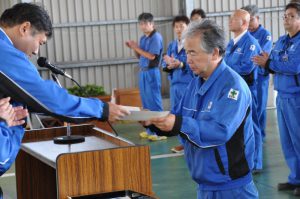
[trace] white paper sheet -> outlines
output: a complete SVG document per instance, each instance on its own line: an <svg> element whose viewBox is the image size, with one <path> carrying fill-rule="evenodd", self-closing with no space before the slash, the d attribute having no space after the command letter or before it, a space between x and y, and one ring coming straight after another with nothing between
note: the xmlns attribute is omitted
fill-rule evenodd
<svg viewBox="0 0 300 199"><path fill-rule="evenodd" d="M131 114L124 117L119 120L124 120L141 121L146 121L151 119L154 118L164 117L168 115L169 113L169 111L130 111Z"/></svg>

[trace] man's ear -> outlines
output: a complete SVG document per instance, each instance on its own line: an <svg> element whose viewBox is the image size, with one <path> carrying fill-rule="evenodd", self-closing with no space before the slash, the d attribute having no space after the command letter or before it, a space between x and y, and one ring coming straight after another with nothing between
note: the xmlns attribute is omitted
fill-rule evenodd
<svg viewBox="0 0 300 199"><path fill-rule="evenodd" d="M219 59L220 55L219 49L218 48L214 48L212 55L212 60L215 61Z"/></svg>
<svg viewBox="0 0 300 199"><path fill-rule="evenodd" d="M29 33L31 28L31 23L27 21L28 22L23 22L23 23L19 25L19 33L22 37L23 36Z"/></svg>

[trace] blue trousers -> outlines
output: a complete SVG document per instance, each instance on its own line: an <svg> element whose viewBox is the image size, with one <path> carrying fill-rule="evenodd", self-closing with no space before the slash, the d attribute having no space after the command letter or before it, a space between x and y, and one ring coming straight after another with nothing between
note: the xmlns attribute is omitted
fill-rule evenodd
<svg viewBox="0 0 300 199"><path fill-rule="evenodd" d="M255 142L254 162L254 170L257 169L262 169L263 165L263 154L262 149L263 151L262 140L261 131L259 122L259 118L257 110L258 105L257 104L257 90L255 86L254 87L250 87L250 89L252 96L252 113L253 127Z"/></svg>
<svg viewBox="0 0 300 199"><path fill-rule="evenodd" d="M147 109L153 111L162 111L163 109L162 105L161 88L161 81L160 72L158 67L156 67L151 69L143 71L141 70L139 73L139 86L142 103L144 109ZM151 135L155 134L155 132L151 132L148 128L146 132L150 135Z"/></svg>
<svg viewBox="0 0 300 199"><path fill-rule="evenodd" d="M189 84L179 83L175 83L177 84L172 84L170 88L170 95L171 111L174 108L177 103L179 103L188 85Z"/></svg>
<svg viewBox="0 0 300 199"><path fill-rule="evenodd" d="M269 75L264 75L258 74L257 85L257 100L258 104L257 109L259 121L262 137L262 139L264 139L266 134L265 135L266 121L266 111L268 96L269 79Z"/></svg>
<svg viewBox="0 0 300 199"><path fill-rule="evenodd" d="M276 100L278 124L282 148L285 159L288 166L290 170L290 174L288 178L288 182L292 184L300 185L300 131L299 133L300 125L300 97L287 98L282 98L279 93Z"/></svg>
<svg viewBox="0 0 300 199"><path fill-rule="evenodd" d="M258 192L255 185L253 181L250 182L250 183L238 188L226 190L210 191L198 190L197 195L197 199L258 199Z"/></svg>

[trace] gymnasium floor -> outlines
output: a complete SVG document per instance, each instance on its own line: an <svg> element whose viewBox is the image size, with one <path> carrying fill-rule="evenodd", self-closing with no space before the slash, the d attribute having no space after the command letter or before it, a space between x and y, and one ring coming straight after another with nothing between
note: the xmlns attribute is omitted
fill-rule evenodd
<svg viewBox="0 0 300 199"><path fill-rule="evenodd" d="M152 174L153 188L158 197L162 199L192 199L196 198L196 184L191 179L188 172L184 159L182 155L172 154L170 150L171 147L178 144L177 138L175 136L164 141L151 142L147 140L140 139L137 134L144 129L137 124L130 123L132 124L117 124L115 127L120 136L124 137L138 144L149 144L151 148L152 164ZM276 188L278 182L285 182L289 172L284 160L281 149L277 125L276 112L275 108L267 111L268 112L267 135L264 145L264 169L263 173L254 176L254 180L259 192L261 199L291 199L295 198L291 192L278 192ZM0 179L0 184L6 195L7 195L5 199L16 199L15 181L14 170L13 168Z"/></svg>

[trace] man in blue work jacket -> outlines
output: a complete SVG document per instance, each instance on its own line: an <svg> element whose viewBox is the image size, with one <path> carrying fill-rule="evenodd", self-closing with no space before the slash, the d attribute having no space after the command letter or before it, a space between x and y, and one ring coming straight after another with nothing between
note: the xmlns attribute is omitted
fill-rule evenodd
<svg viewBox="0 0 300 199"><path fill-rule="evenodd" d="M12 136L12 133L10 128L8 127L21 125L25 123L25 120L22 119L28 115L28 114L27 110L20 106L18 107L14 107L9 103L10 99L9 97L5 98L4 98L0 99L0 144L1 148L0 153L0 177L6 170L4 166L5 166L7 161L9 161L10 157L15 155L11 153L16 153L19 149L15 150L14 146L15 147L13 139L21 140L21 135ZM1 185L0 188L0 199L2 199L2 194Z"/></svg>
<svg viewBox="0 0 300 199"><path fill-rule="evenodd" d="M184 47L184 41L182 37L183 32L186 30L189 23L189 18L183 15L179 15L174 18L172 23L174 31L177 37L176 39L171 42L168 47L166 55L164 55L162 65L163 71L167 72L170 82L170 93L171 111L175 106L180 100L187 86L194 76L191 70L186 61L187 57ZM182 152L183 148L181 144L170 149L174 152Z"/></svg>
<svg viewBox="0 0 300 199"><path fill-rule="evenodd" d="M270 54L272 47L272 38L271 33L262 26L259 22L259 10L257 6L255 5L249 5L242 8L242 9L246 10L250 15L250 21L248 30L253 37L257 39L263 52ZM258 69L257 88L257 109L261 133L262 135L262 139L264 139L266 134L265 135L266 121L266 110L268 97L269 77L269 72L260 66Z"/></svg>
<svg viewBox="0 0 300 199"><path fill-rule="evenodd" d="M105 120L115 120L127 114L127 111L120 106L110 103L105 103L97 99L82 98L68 94L67 90L60 88L54 81L42 79L35 66L30 62L29 57L37 55L40 45L43 45L52 34L52 24L49 16L43 8L37 5L29 3L20 3L4 11L0 18L0 70L3 72L34 97L40 101L52 111L58 114L72 116L93 117ZM4 146L0 144L0 149L1 153L7 151L5 163L1 165L1 174L8 170L14 161L20 146L22 138L24 134L24 130L22 126L19 125L9 128L9 136L11 140L11 152Z"/></svg>
<svg viewBox="0 0 300 199"><path fill-rule="evenodd" d="M299 132L300 126L300 58L300 3L290 3L285 7L284 22L284 27L288 34L281 36L275 44L270 56L266 53L264 53L260 56L253 57L253 61L267 70L272 73L274 73L274 87L278 92L276 102L278 123L282 148L285 159L290 170L290 174L287 183L278 183L278 190L294 190L294 195L300 196L300 136Z"/></svg>
<svg viewBox="0 0 300 199"><path fill-rule="evenodd" d="M143 108L153 111L162 111L163 109L162 105L161 88L161 80L159 67L161 60L163 49L163 40L161 34L156 31L154 27L153 16L151 13L143 13L138 16L139 25L140 29L144 34L140 39L139 45L133 40L126 41L126 46L134 50L135 54L139 59L139 65L140 69L139 74L139 85L140 93L142 101ZM166 139L166 137L159 137L153 132L147 129L147 133L143 132L139 135L144 138L148 138L153 141L157 140Z"/></svg>
<svg viewBox="0 0 300 199"><path fill-rule="evenodd" d="M198 184L198 199L212 199L216 198L220 199L237 198L241 199L258 198L258 193L252 179L252 175L254 148L254 135L252 125L251 108L251 94L249 89L244 80L221 59L225 52L225 38L223 30L213 21L209 20L204 20L203 22L191 23L185 35L185 49L187 53L187 61L192 71L197 75L190 83L180 102L172 111L172 113L165 117L152 119L143 123L145 127L155 129L159 134L171 136L179 135L180 140L184 145L184 150L186 161L192 177Z"/></svg>
<svg viewBox="0 0 300 199"><path fill-rule="evenodd" d="M257 40L249 33L248 28L250 20L250 16L248 12L244 10L239 9L234 12L230 17L229 26L230 31L234 33L234 38L229 43L227 47L224 59L227 64L234 70L243 77L250 89L252 96L252 113L253 125L255 140L254 168L255 171L262 171L262 138L259 124L259 120L257 110L257 75L258 67L252 62L251 58L256 55L258 55L261 51L260 45L259 45Z"/></svg>

